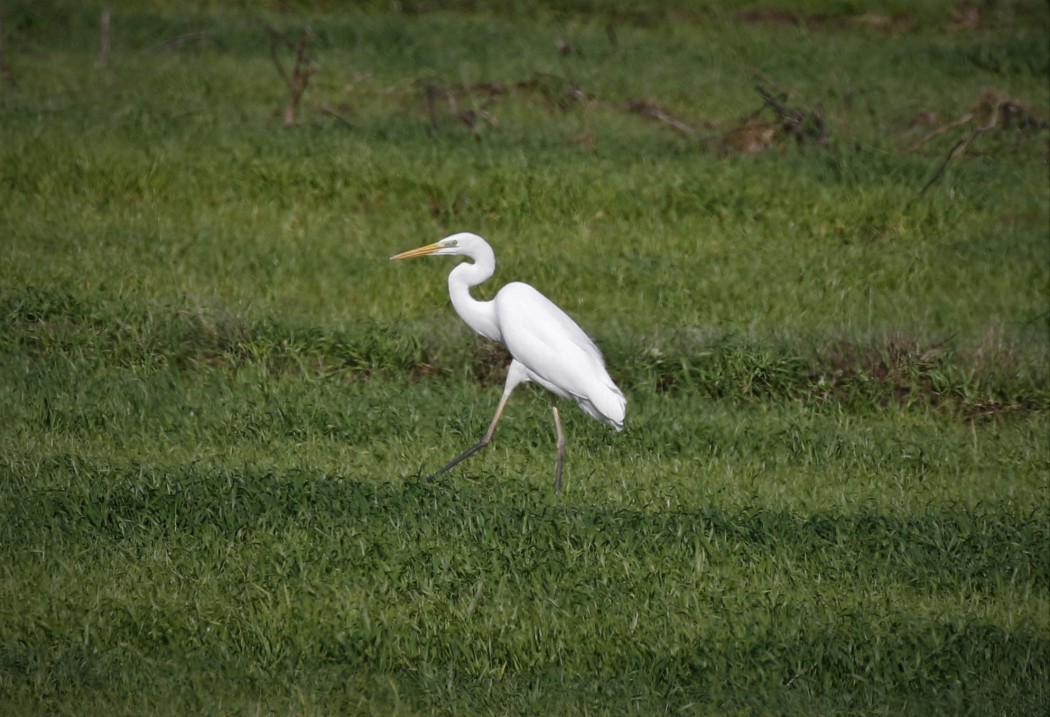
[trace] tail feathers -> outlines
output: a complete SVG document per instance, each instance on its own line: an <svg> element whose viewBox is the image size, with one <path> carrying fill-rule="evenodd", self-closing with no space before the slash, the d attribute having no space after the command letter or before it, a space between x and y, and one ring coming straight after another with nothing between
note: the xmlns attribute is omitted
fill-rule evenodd
<svg viewBox="0 0 1050 717"><path fill-rule="evenodd" d="M623 429L626 410L626 400L622 392L615 385L611 384L600 386L601 390L592 391L590 396L576 398L580 408L590 415L608 425L618 432Z"/></svg>

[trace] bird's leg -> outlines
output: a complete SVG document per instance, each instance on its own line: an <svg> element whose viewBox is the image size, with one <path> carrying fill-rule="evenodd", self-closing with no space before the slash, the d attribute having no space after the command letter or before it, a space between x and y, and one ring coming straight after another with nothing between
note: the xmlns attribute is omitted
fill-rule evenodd
<svg viewBox="0 0 1050 717"><path fill-rule="evenodd" d="M479 441L428 477L428 481L432 480L436 477L448 471L473 454L490 443L496 427L512 390L514 386L510 384L505 390L499 402L494 416L488 428L483 436Z"/></svg>
<svg viewBox="0 0 1050 717"><path fill-rule="evenodd" d="M552 396L552 410L556 431L556 467L554 487L557 492L560 492L562 488L562 480L563 462L566 443L556 401Z"/></svg>

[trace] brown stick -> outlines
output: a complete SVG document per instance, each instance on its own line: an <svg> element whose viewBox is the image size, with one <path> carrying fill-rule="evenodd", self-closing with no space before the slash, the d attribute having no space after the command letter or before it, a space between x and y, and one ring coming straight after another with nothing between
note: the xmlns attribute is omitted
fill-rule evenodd
<svg viewBox="0 0 1050 717"><path fill-rule="evenodd" d="M821 146L826 145L828 140L828 130L821 103L817 104L814 112L788 106L760 83L756 86L756 91L762 96L765 106L770 107L777 116L781 131L794 137L797 143L801 144L806 141L815 139L816 143Z"/></svg>
<svg viewBox="0 0 1050 717"><path fill-rule="evenodd" d="M300 69L306 42L306 34L304 30L296 50L296 59L291 79L288 83L290 95L289 102L284 111L283 122L286 127L293 125L295 121L301 97L309 78L304 79Z"/></svg>
<svg viewBox="0 0 1050 717"><path fill-rule="evenodd" d="M924 195L927 190L940 179L951 160L964 154L970 143L980 135L995 128L998 122L1001 102L992 107L987 124L974 129L969 136L956 143L942 162L935 173L920 190L919 195ZM968 113L967 122L971 118L973 113Z"/></svg>
<svg viewBox="0 0 1050 717"><path fill-rule="evenodd" d="M659 107L643 100L630 100L627 105L628 110L632 112L648 118L653 119L666 124L676 131L686 136L693 136L697 133L696 129L684 121L670 114Z"/></svg>
<svg viewBox="0 0 1050 717"><path fill-rule="evenodd" d="M293 125L296 119L299 104L311 77L317 69L306 53L307 46L313 38L313 32L308 28L304 30L297 44L293 44L289 38L267 25L266 28L271 36L271 56L279 74L289 89L290 96L289 101L283 112L283 122L286 127ZM296 57L291 76L284 68L278 55L278 46L281 42L295 50Z"/></svg>
<svg viewBox="0 0 1050 717"><path fill-rule="evenodd" d="M100 25L100 37L98 66L103 69L107 68L111 45L111 10L107 7L102 10Z"/></svg>
<svg viewBox="0 0 1050 717"><path fill-rule="evenodd" d="M321 113L331 117L348 129L354 129L354 125L344 117L326 106L321 108Z"/></svg>
<svg viewBox="0 0 1050 717"><path fill-rule="evenodd" d="M974 116L974 112L968 112L959 118L932 131L920 140L911 146L907 151L916 151L930 141L952 129L962 126L970 122Z"/></svg>
<svg viewBox="0 0 1050 717"><path fill-rule="evenodd" d="M290 47L294 47L289 39L282 33L280 33L270 26L266 24L265 28L271 37L270 51L271 57L278 72L285 84L290 86L290 80L282 64L278 55L278 46L281 42Z"/></svg>

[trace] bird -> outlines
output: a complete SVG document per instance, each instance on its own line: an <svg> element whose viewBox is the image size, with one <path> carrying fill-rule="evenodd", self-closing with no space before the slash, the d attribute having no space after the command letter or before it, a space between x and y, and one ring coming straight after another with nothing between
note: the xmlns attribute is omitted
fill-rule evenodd
<svg viewBox="0 0 1050 717"><path fill-rule="evenodd" d="M572 399L584 412L619 432L623 430L626 412L626 397L608 373L602 353L594 342L572 318L533 286L522 282L507 283L490 301L476 300L469 290L491 278L495 270L495 255L487 241L474 233L460 231L434 243L394 255L391 261L428 256L462 256L472 261L458 263L448 275L449 293L454 310L475 333L504 345L511 356L503 392L491 422L481 439L430 476L430 480L448 471L490 443L511 393L520 383L533 382L549 391L556 435L555 491L561 491L566 442L557 404L558 397Z"/></svg>

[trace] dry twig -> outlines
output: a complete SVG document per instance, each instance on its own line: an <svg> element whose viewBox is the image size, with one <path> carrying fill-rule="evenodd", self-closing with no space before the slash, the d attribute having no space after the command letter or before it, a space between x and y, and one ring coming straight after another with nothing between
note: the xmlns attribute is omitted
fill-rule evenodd
<svg viewBox="0 0 1050 717"><path fill-rule="evenodd" d="M916 151L932 140L951 130L964 125L972 121L975 114L971 111L963 115L959 118L933 130L920 140L907 149L910 153Z"/></svg>
<svg viewBox="0 0 1050 717"><path fill-rule="evenodd" d="M480 123L484 123L491 127L497 127L499 123L497 118L487 109L493 102L496 97L508 94L508 87L502 82L479 82L468 85L458 85L446 86L436 81L417 81L416 85L422 87L431 132L435 132L439 125L439 106L443 100L448 106L449 114L476 134ZM461 100L467 108L460 110Z"/></svg>
<svg viewBox="0 0 1050 717"><path fill-rule="evenodd" d="M823 146L827 144L828 136L828 129L824 116L822 104L818 102L813 111L787 106L785 97L778 97L762 84L757 84L756 89L763 98L765 107L772 109L776 115L781 131L789 136L793 136L798 144L813 143Z"/></svg>
<svg viewBox="0 0 1050 717"><path fill-rule="evenodd" d="M270 50L271 56L279 74L289 89L290 97L283 113L283 120L284 126L289 127L295 123L299 105L310 78L317 71L317 66L307 54L306 49L314 36L310 28L304 29L298 43L294 43L285 35L266 24L266 29L271 38ZM281 44L292 49L295 53L295 61L291 75L286 71L278 54L278 49Z"/></svg>
<svg viewBox="0 0 1050 717"><path fill-rule="evenodd" d="M101 68L105 69L108 63L111 46L111 10L107 7L102 10L100 22L100 35L98 65Z"/></svg>
<svg viewBox="0 0 1050 717"><path fill-rule="evenodd" d="M438 127L438 103L442 96L446 99L452 112L456 111L457 105L454 94L440 85L430 81L422 83L425 103L429 120L430 129L433 133Z"/></svg>
<svg viewBox="0 0 1050 717"><path fill-rule="evenodd" d="M818 103L812 110L787 105L788 91L780 86L772 78L764 77L754 86L764 101L759 108L737 122L736 126L715 138L721 155L733 152L756 154L770 149L781 136L793 137L798 145L815 144L819 146L826 146L829 136L822 105ZM765 120L761 116L765 110L772 110L774 120Z"/></svg>
<svg viewBox="0 0 1050 717"><path fill-rule="evenodd" d="M628 111L666 124L679 133L685 136L694 136L698 132L694 127L651 102L636 99L626 102Z"/></svg>
<svg viewBox="0 0 1050 717"><path fill-rule="evenodd" d="M997 92L986 92L979 99L973 108L957 119L929 133L909 149L913 151L918 150L931 140L944 134L949 131L966 125L974 121L983 119L983 123L972 130L969 135L957 141L952 147L933 175L926 183L919 192L920 197L942 177L949 163L954 159L963 155L971 143L979 136L995 129L1004 127L1016 122L1023 128L1043 129L1047 124L1030 117L1021 104Z"/></svg>
<svg viewBox="0 0 1050 717"><path fill-rule="evenodd" d="M346 118L326 105L321 108L321 113L327 116L331 117L344 127L351 130L355 129L354 125Z"/></svg>

